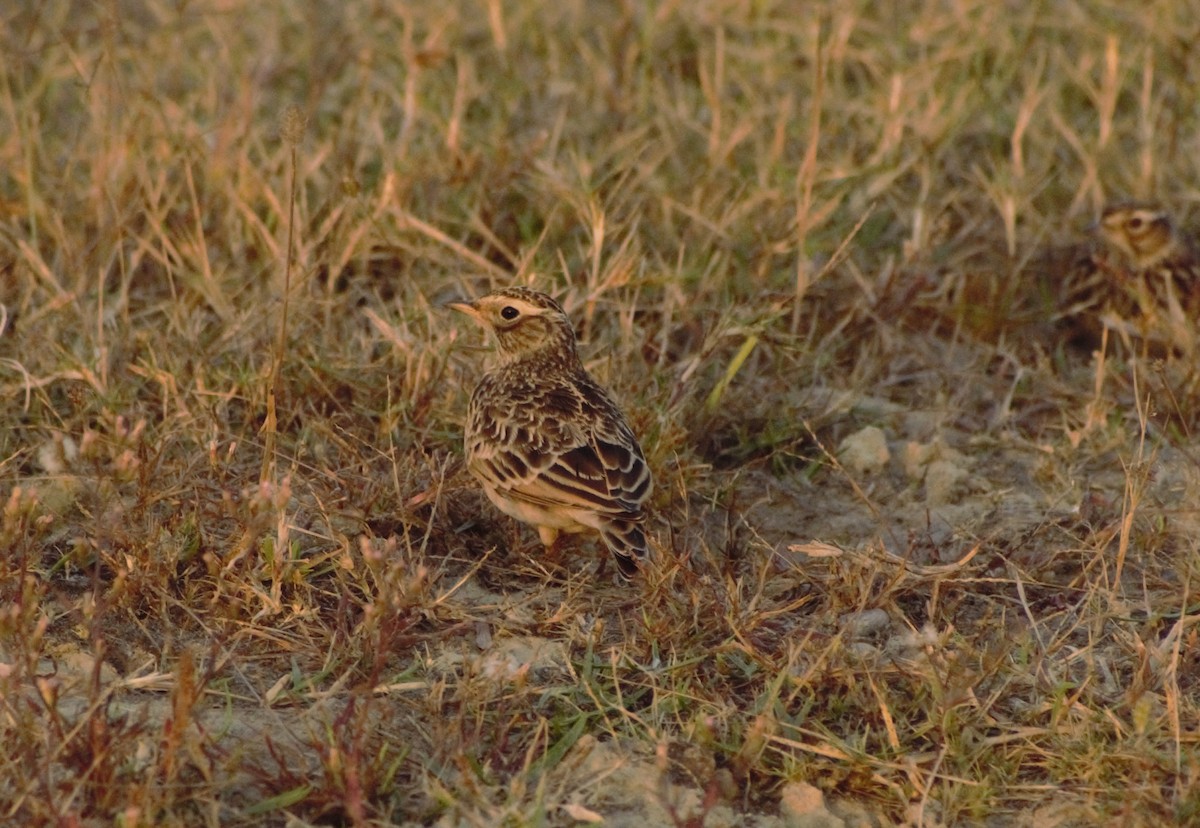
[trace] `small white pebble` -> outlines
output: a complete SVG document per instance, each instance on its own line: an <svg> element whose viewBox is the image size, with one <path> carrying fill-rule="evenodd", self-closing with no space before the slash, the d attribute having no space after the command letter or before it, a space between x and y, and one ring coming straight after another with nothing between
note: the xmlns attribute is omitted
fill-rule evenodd
<svg viewBox="0 0 1200 828"><path fill-rule="evenodd" d="M838 448L838 459L851 472L857 474L872 474L880 471L889 463L890 455L885 435L882 430L873 426L867 426L843 439Z"/></svg>
<svg viewBox="0 0 1200 828"><path fill-rule="evenodd" d="M838 618L839 623L848 636L855 638L865 637L887 628L890 623L890 618L886 611L876 608L844 614Z"/></svg>

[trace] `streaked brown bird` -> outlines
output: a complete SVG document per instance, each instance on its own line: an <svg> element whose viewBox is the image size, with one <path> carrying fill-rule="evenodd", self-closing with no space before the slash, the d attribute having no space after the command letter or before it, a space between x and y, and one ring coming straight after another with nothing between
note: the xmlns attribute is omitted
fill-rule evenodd
<svg viewBox="0 0 1200 828"><path fill-rule="evenodd" d="M643 508L652 488L651 474L638 441L612 397L586 371L578 356L574 331L564 309L550 296L524 286L500 289L471 302L454 302L448 306L469 316L494 334L498 347L498 363L484 375L471 396L465 430L465 448L468 470L479 480L489 499L504 513L535 526L545 547L554 548L561 534L595 530L616 559L622 575L629 578L648 555Z"/></svg>
<svg viewBox="0 0 1200 828"><path fill-rule="evenodd" d="M1105 329L1116 335L1131 353L1142 352L1157 356L1172 353L1195 354L1200 312L1200 256L1193 241L1176 227L1170 216L1158 206L1144 202L1121 202L1106 207L1094 227L1093 240L1079 250L1063 284L1058 317L1067 321L1090 347L1098 344Z"/></svg>

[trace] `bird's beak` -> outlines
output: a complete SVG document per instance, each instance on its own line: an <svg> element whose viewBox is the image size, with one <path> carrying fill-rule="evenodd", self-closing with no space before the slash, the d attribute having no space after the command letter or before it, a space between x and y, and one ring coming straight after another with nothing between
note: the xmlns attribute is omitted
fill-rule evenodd
<svg viewBox="0 0 1200 828"><path fill-rule="evenodd" d="M461 312L469 316L477 322L482 324L482 318L475 304L471 302L448 302L445 307Z"/></svg>

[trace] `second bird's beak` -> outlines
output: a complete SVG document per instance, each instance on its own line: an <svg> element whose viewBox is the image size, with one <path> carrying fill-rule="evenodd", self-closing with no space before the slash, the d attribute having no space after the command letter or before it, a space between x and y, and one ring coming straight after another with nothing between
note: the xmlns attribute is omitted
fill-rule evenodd
<svg viewBox="0 0 1200 828"><path fill-rule="evenodd" d="M483 321L479 311L473 302L449 302L444 306L468 315L478 323L482 324Z"/></svg>

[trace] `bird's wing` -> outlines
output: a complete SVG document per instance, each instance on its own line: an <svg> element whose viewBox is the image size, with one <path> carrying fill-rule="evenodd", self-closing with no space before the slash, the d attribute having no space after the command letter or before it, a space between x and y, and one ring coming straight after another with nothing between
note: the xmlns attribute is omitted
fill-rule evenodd
<svg viewBox="0 0 1200 828"><path fill-rule="evenodd" d="M633 439L621 439L624 435L594 435L574 446L551 451L496 445L477 453L473 460L473 469L509 497L545 508L574 508L612 516L631 517L637 514L650 489L650 474L644 457Z"/></svg>
<svg viewBox="0 0 1200 828"><path fill-rule="evenodd" d="M649 469L635 436L610 396L584 373L556 382L529 385L522 395L509 392L509 408L502 410L482 403L473 407L470 431L476 435L468 453L472 472L508 497L548 509L576 509L624 519L637 519L652 487Z"/></svg>

